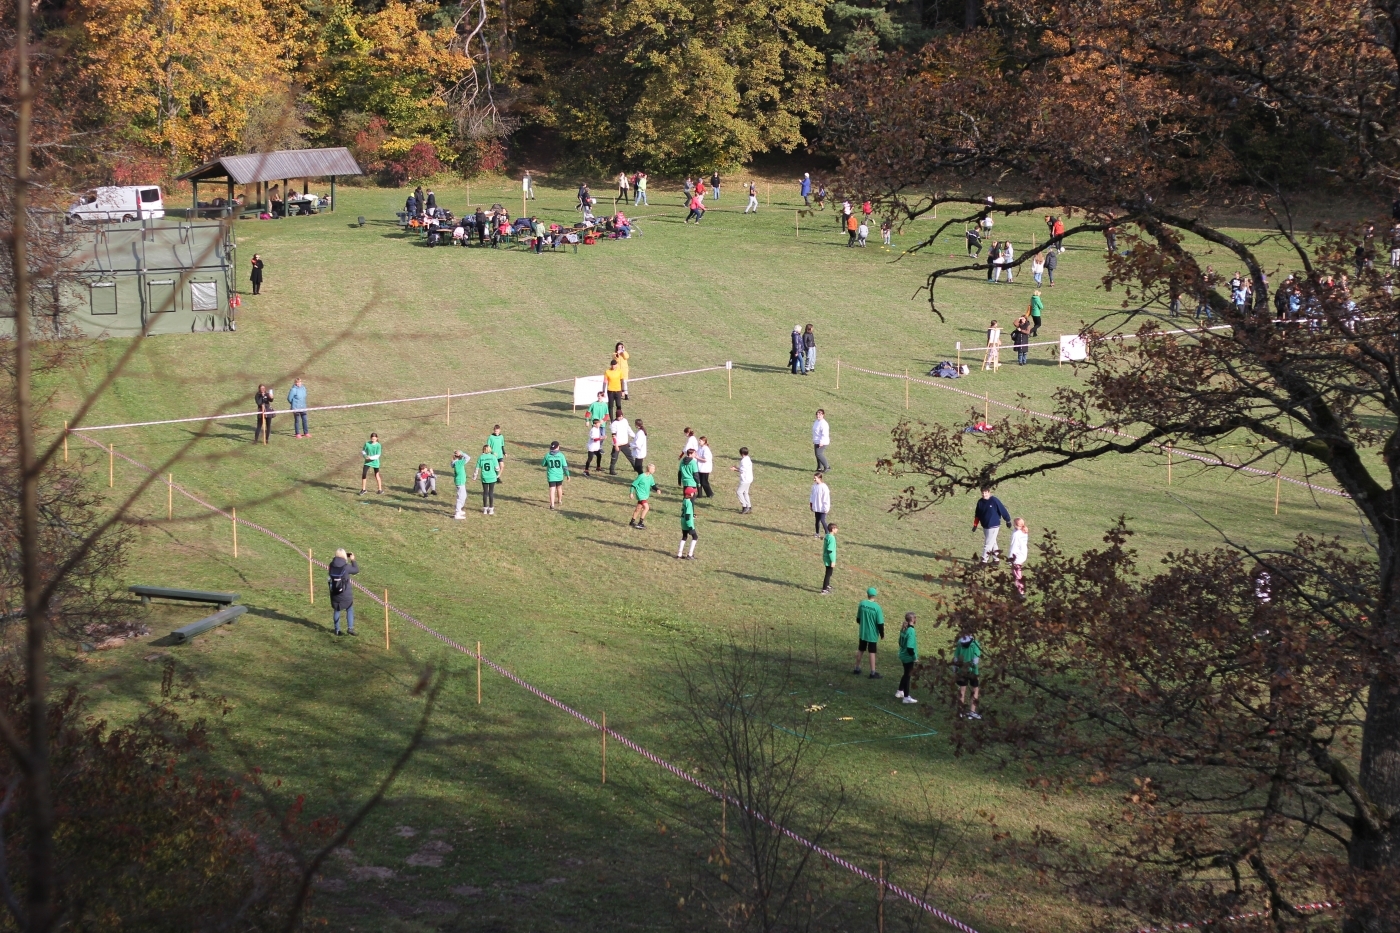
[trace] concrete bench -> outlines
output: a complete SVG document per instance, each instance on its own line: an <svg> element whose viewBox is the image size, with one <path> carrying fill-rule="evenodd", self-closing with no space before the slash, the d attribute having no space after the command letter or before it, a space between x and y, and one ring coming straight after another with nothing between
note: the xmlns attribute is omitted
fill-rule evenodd
<svg viewBox="0 0 1400 933"><path fill-rule="evenodd" d="M247 606L233 605L220 610L212 615L180 628L172 632L170 637L176 643L184 643L203 633L221 625L233 622L236 618L247 612Z"/></svg>
<svg viewBox="0 0 1400 933"><path fill-rule="evenodd" d="M152 598L213 604L223 606L230 606L238 601L239 593L218 592L136 585L131 585L128 590L132 593L140 596L143 604L148 604Z"/></svg>

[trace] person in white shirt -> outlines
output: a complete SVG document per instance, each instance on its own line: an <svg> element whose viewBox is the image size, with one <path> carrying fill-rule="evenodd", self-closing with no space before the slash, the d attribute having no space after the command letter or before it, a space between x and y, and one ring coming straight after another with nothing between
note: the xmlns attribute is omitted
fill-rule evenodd
<svg viewBox="0 0 1400 933"><path fill-rule="evenodd" d="M696 454L697 466L697 478L700 489L706 498L713 498L713 493L710 478L714 465L714 457L706 437L700 436Z"/></svg>
<svg viewBox="0 0 1400 933"><path fill-rule="evenodd" d="M1023 575L1023 566L1027 559L1028 553L1028 532L1027 525L1024 519L1019 517L1014 519L1009 551L1009 556L1012 566L1014 581L1019 594L1024 596L1025 590Z"/></svg>
<svg viewBox="0 0 1400 933"><path fill-rule="evenodd" d="M619 414L611 426L612 442L613 446L610 461L609 475L616 475L616 467L619 455L623 448L628 447L631 436L631 432L626 418Z"/></svg>
<svg viewBox="0 0 1400 933"><path fill-rule="evenodd" d="M635 470L639 475L645 471L644 461L647 454L647 437L642 419L636 419L631 442L630 452L632 464Z"/></svg>
<svg viewBox="0 0 1400 933"><path fill-rule="evenodd" d="M824 452L831 442L830 426L826 420L824 410L819 409L816 413L816 418L812 427L812 441L818 470L822 473L829 472L829 465Z"/></svg>
<svg viewBox="0 0 1400 933"><path fill-rule="evenodd" d="M587 448L587 457L583 474L587 477L591 476L590 468L596 459L597 467L601 473L602 467L602 445L605 432L601 419L593 419L589 430Z"/></svg>
<svg viewBox="0 0 1400 933"><path fill-rule="evenodd" d="M625 171L620 173L617 179L618 191L618 199L625 204L629 200L630 188L630 184L629 179Z"/></svg>
<svg viewBox="0 0 1400 933"><path fill-rule="evenodd" d="M809 504L815 518L815 530L814 537L821 538L827 530L826 517L831 507L831 499L829 486L825 484L822 472L817 472L814 476L814 480L810 493Z"/></svg>
<svg viewBox="0 0 1400 933"><path fill-rule="evenodd" d="M524 197L535 200L536 196L530 171L525 171L522 183L522 190Z"/></svg>
<svg viewBox="0 0 1400 933"><path fill-rule="evenodd" d="M1002 250L1001 263L1005 270L1007 283L1012 285L1014 276L1013 262L1014 258L1014 249L1012 245L1009 241L1004 241Z"/></svg>
<svg viewBox="0 0 1400 933"><path fill-rule="evenodd" d="M739 483L737 494L741 507L741 514L748 514L752 512L751 501L749 493L753 480L753 463L749 455L748 447L740 447L740 464L731 468L732 471L737 472L739 476Z"/></svg>
<svg viewBox="0 0 1400 933"><path fill-rule="evenodd" d="M869 230L868 225L863 222L858 225L857 232L857 246L863 247L867 246L867 241Z"/></svg>

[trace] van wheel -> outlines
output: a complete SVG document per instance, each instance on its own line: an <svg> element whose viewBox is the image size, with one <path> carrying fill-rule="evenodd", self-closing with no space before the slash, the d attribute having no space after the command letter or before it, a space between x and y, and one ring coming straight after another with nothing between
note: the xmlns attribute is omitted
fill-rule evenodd
<svg viewBox="0 0 1400 933"><path fill-rule="evenodd" d="M122 215L122 222L131 222L136 219L133 215L127 214Z"/></svg>

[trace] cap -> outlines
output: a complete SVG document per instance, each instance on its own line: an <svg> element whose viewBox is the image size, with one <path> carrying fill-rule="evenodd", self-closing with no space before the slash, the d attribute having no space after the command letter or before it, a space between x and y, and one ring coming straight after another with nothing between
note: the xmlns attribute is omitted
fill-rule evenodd
<svg viewBox="0 0 1400 933"><path fill-rule="evenodd" d="M867 589L867 595L870 597L874 597L878 595L878 592L876 588L872 586Z"/></svg>
<svg viewBox="0 0 1400 933"><path fill-rule="evenodd" d="M551 450L555 450L559 449L560 445L559 441L556 440L551 442L550 447Z"/></svg>

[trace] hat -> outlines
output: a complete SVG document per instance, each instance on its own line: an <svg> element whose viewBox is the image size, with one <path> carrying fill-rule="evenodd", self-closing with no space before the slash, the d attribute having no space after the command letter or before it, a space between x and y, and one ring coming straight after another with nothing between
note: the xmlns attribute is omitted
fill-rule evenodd
<svg viewBox="0 0 1400 933"><path fill-rule="evenodd" d="M973 635L969 634L961 635L958 640L959 644L966 645L973 641Z"/></svg>
<svg viewBox="0 0 1400 933"><path fill-rule="evenodd" d="M550 446L550 450L557 450L560 446L560 442L556 440L551 442Z"/></svg>
<svg viewBox="0 0 1400 933"><path fill-rule="evenodd" d="M876 588L872 586L867 589L867 596L874 597L878 595L878 592Z"/></svg>

